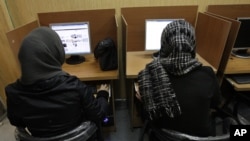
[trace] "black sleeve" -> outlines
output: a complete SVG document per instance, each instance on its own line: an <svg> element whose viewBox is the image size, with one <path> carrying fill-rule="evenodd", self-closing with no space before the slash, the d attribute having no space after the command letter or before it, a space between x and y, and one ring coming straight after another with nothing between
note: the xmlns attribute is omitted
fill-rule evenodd
<svg viewBox="0 0 250 141"><path fill-rule="evenodd" d="M210 107L213 108L218 108L219 106L220 104L221 106L222 100L222 96L219 83L218 79L213 70L211 67L206 67L206 70L207 72L211 77L213 81L212 94Z"/></svg>
<svg viewBox="0 0 250 141"><path fill-rule="evenodd" d="M26 126L23 121L21 117L22 117L22 116L19 109L20 108L22 107L22 104L18 103L16 96L11 93L12 88L7 86L5 89L6 96L7 100L7 116L10 122L13 126L20 127L24 127L22 128L26 127Z"/></svg>
<svg viewBox="0 0 250 141"><path fill-rule="evenodd" d="M104 91L99 91L97 95L100 93L100 95L95 98L93 94L93 92L90 87L89 87L85 85L82 88L81 92L82 98L82 103L85 114L86 115L88 119L92 120L96 120L104 118L108 111L108 101L105 96L108 95L108 92Z"/></svg>
<svg viewBox="0 0 250 141"><path fill-rule="evenodd" d="M217 80L217 79L216 77L215 82L214 89L212 98L211 99L211 108L217 108L221 105L222 101L222 95L220 89L219 84Z"/></svg>

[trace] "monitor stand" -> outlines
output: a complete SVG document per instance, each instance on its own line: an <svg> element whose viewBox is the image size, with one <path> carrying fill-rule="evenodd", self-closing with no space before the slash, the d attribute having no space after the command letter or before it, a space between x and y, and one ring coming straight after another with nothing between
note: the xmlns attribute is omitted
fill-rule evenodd
<svg viewBox="0 0 250 141"><path fill-rule="evenodd" d="M233 49L232 51L232 55L233 55L240 58L250 58L250 50L248 49Z"/></svg>
<svg viewBox="0 0 250 141"><path fill-rule="evenodd" d="M71 55L70 57L66 59L66 63L71 65L78 64L79 64L85 61L85 57L84 56L76 55Z"/></svg>

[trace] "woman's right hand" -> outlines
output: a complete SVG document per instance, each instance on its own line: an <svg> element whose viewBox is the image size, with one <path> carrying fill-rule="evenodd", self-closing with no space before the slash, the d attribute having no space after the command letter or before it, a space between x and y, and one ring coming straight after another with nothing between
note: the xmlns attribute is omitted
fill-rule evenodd
<svg viewBox="0 0 250 141"><path fill-rule="evenodd" d="M102 90L109 92L109 85L107 84L101 84L99 88L98 87L97 92L101 91Z"/></svg>

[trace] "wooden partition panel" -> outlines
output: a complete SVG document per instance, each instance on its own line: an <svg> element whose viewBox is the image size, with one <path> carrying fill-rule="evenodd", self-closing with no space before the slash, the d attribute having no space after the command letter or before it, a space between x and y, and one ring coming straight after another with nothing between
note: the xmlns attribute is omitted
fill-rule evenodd
<svg viewBox="0 0 250 141"><path fill-rule="evenodd" d="M208 12L204 12L207 14L209 14L217 17L228 21L231 22L231 27L226 44L222 57L218 70L218 74L217 72L219 78L220 78L221 80L224 75L225 69L227 65L227 63L230 57L232 49L234 46L235 41L237 37L238 32L240 27L240 22L231 18L228 18L223 16Z"/></svg>
<svg viewBox="0 0 250 141"><path fill-rule="evenodd" d="M236 19L238 17L250 17L250 4L239 4L237 5L208 5L207 12L215 13L215 14L227 17L234 19Z"/></svg>
<svg viewBox="0 0 250 141"><path fill-rule="evenodd" d="M123 32L123 36L127 36L125 41L122 42L126 42L126 51L142 51L144 50L145 42L145 19L174 19L179 18L184 19L190 22L193 26L195 25L198 6L164 6L160 7L139 7L121 8L121 12L123 19L121 20L125 20L127 24L126 31Z"/></svg>
<svg viewBox="0 0 250 141"><path fill-rule="evenodd" d="M214 68L218 70L221 60L224 50L227 40L231 27L231 22L222 19L212 15L203 13L199 13L198 16L196 26L196 35L197 49L197 53L211 64Z"/></svg>
<svg viewBox="0 0 250 141"><path fill-rule="evenodd" d="M38 21L34 21L32 22L31 22L27 24L10 31L6 33L6 35L8 39L9 44L14 55L17 62L18 65L19 63L18 58L18 54L20 46L24 37L30 32L34 29L38 27L39 27Z"/></svg>
<svg viewBox="0 0 250 141"><path fill-rule="evenodd" d="M90 25L91 46L92 52L93 52L95 47L99 41L107 37L111 37L115 42L117 45L117 26L115 14L115 9L104 9L100 10L91 10L71 11L54 12L42 13L38 13L38 19L41 27L42 26L49 26L49 24L53 23L70 22L74 22L89 21Z"/></svg>

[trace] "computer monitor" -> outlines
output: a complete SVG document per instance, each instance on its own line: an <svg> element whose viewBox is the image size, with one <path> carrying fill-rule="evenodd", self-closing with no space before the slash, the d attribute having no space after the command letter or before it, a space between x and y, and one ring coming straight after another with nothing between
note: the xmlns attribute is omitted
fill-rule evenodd
<svg viewBox="0 0 250 141"><path fill-rule="evenodd" d="M89 22L70 22L66 23L52 23L50 24L50 28L56 32L59 36L61 40L64 47L65 53L67 58L66 59L66 63L71 64L77 64L82 62L85 61L84 55L87 54L91 53L90 35L90 31Z"/></svg>
<svg viewBox="0 0 250 141"><path fill-rule="evenodd" d="M145 51L156 51L160 50L161 46L161 35L163 30L166 26L168 24L174 21L175 20L180 20L178 19L146 19L145 22Z"/></svg>
<svg viewBox="0 0 250 141"><path fill-rule="evenodd" d="M238 17L237 20L241 22L241 23L236 40L234 46L232 50L232 54L237 57L244 58L250 58L250 17Z"/></svg>

